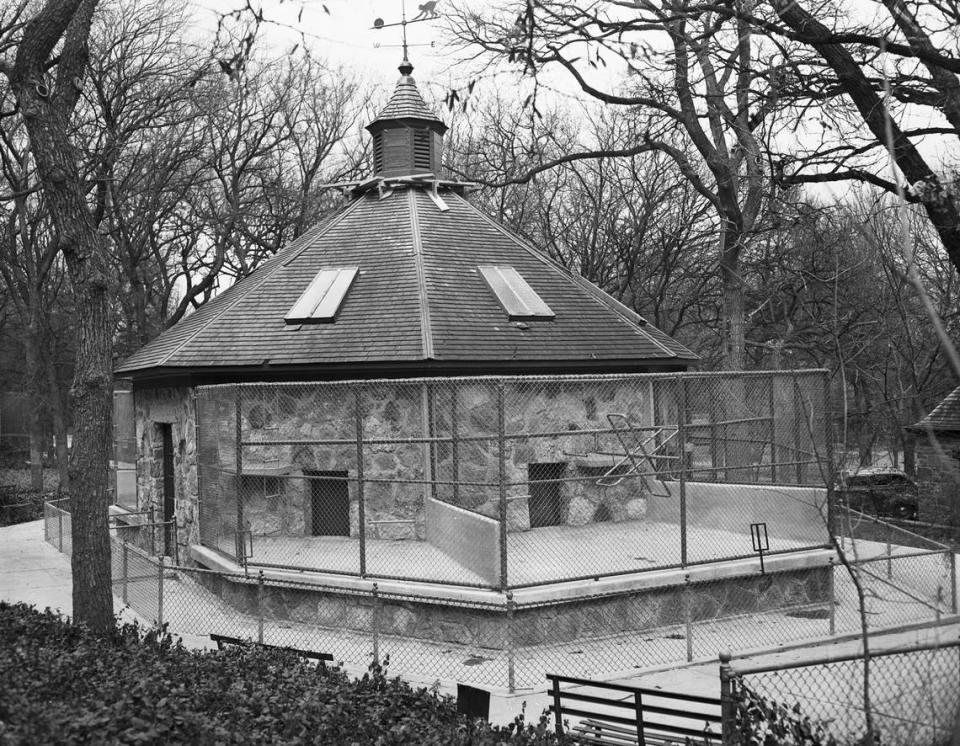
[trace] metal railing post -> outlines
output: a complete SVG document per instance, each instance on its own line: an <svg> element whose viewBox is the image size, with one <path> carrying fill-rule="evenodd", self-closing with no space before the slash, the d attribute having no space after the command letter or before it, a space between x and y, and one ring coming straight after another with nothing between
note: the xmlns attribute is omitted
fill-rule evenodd
<svg viewBox="0 0 960 746"><path fill-rule="evenodd" d="M375 665L379 665L380 658L379 645L379 632L380 622L379 618L380 614L380 602L377 583L373 583L372 590L373 607L372 614L373 656Z"/></svg>
<svg viewBox="0 0 960 746"><path fill-rule="evenodd" d="M157 619L157 626L162 629L163 625L164 597L164 557L160 556L158 559L158 596Z"/></svg>
<svg viewBox="0 0 960 746"><path fill-rule="evenodd" d="M502 382L497 383L497 416L498 430L497 435L499 502L500 571L500 589L505 590L508 586L507 528L507 504L505 438L504 386Z"/></svg>
<svg viewBox="0 0 960 746"><path fill-rule="evenodd" d="M721 729L721 743L725 746L734 746L739 743L739 736L736 725L736 705L733 690L733 674L731 666L731 654L727 651L719 653L720 667Z"/></svg>
<svg viewBox="0 0 960 746"><path fill-rule="evenodd" d="M506 646L508 670L508 690L512 695L515 691L515 654L513 642L513 633L515 604L512 591L507 591L506 596Z"/></svg>
<svg viewBox="0 0 960 746"><path fill-rule="evenodd" d="M363 453L363 415L361 395L360 390L355 390L355 425L357 469L358 524L359 548L359 571L360 577L366 577L366 534Z"/></svg>
<svg viewBox="0 0 960 746"><path fill-rule="evenodd" d="M552 683L551 692L555 716L555 732L558 737L562 738L564 734L564 730L562 720L562 712L560 690L559 680L555 678L550 682Z"/></svg>
<svg viewBox="0 0 960 746"><path fill-rule="evenodd" d="M262 569L258 572L257 603L258 612L257 616L258 634L258 643L262 645L264 642L264 574Z"/></svg>
<svg viewBox="0 0 960 746"><path fill-rule="evenodd" d="M122 600L124 605L128 605L128 544L126 540L124 540L122 546Z"/></svg>

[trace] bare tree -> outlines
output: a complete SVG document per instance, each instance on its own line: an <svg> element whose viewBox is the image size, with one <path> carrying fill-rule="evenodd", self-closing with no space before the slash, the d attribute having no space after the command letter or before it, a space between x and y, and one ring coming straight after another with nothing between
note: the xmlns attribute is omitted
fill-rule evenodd
<svg viewBox="0 0 960 746"><path fill-rule="evenodd" d="M954 158L941 163L935 148L920 148L923 140L938 140L943 149L955 147L960 133L960 6L955 0L874 0L867 10L859 4L829 0L813 3L795 0L770 0L764 3L722 3L722 12L766 35L783 55L778 93L804 104L802 109L811 119L823 121L824 126L807 138L792 138L776 144L783 154L776 158L784 183L864 182L896 194L899 181L905 185L905 198L922 208L956 268L960 268L960 202ZM885 157L888 148L899 174L887 177Z"/></svg>
<svg viewBox="0 0 960 746"><path fill-rule="evenodd" d="M656 150L670 157L695 189L716 211L719 235L717 263L723 291L723 355L726 367L737 369L745 364L745 327L744 286L739 264L759 219L769 183L763 143L772 130L772 117L778 110L778 99L770 94L769 80L772 73L755 45L753 29L738 16L722 13L696 1L658 2L640 0L629 7L617 2L596 2L585 6L559 2L513 3L513 12L498 12L484 17L463 8L454 19L454 33L461 40L502 58L520 62L525 73L536 76L546 67L561 67L586 95L605 105L640 110L644 119L634 127L634 137L612 149L586 149L541 165L536 170L585 157L623 157ZM590 69L617 64L629 77L621 92L597 81Z"/></svg>
<svg viewBox="0 0 960 746"><path fill-rule="evenodd" d="M111 439L112 375L112 321L109 298L110 280L109 260L87 199L87 189L81 177L76 144L71 135L71 124L80 96L89 53L88 41L96 0L48 0L40 6L21 4L14 15L16 26L9 29L8 48L16 49L12 62L3 59L0 70L7 79L28 136L39 179L49 211L57 250L63 255L74 291L77 325L77 354L72 394L75 429L71 458L73 607L76 620L103 634L113 628L109 541L107 522L109 450Z"/></svg>

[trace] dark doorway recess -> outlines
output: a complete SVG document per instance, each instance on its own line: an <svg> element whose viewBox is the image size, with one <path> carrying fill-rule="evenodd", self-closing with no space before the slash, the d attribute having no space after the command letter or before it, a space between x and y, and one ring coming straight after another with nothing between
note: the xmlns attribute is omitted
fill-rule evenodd
<svg viewBox="0 0 960 746"><path fill-rule="evenodd" d="M534 463L528 464L529 500L529 519L531 528L558 525L562 524L562 480L567 464L563 462L557 463Z"/></svg>
<svg viewBox="0 0 960 746"><path fill-rule="evenodd" d="M163 532L164 540L164 556L174 556L174 531L172 523L175 519L175 493L174 460L172 425L164 423L159 425L162 442L163 507L163 520L165 524Z"/></svg>
<svg viewBox="0 0 960 746"><path fill-rule="evenodd" d="M311 492L310 511L307 517L307 534L317 536L350 536L350 510L347 471L311 471L305 470L304 475L310 478Z"/></svg>

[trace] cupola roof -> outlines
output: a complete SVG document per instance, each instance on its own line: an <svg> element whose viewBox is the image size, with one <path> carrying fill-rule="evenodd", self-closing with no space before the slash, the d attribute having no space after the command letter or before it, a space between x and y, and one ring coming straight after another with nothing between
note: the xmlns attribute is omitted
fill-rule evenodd
<svg viewBox="0 0 960 746"><path fill-rule="evenodd" d="M442 134L448 129L444 123L429 107L424 100L412 76L413 67L409 60L404 59L399 68L401 76L397 83L393 94L384 108L379 114L366 128L372 132L397 123L401 120L420 120L435 130Z"/></svg>

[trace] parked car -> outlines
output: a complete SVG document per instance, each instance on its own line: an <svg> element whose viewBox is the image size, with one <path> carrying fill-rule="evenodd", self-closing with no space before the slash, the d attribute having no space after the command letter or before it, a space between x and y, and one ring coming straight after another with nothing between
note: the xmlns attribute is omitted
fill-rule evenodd
<svg viewBox="0 0 960 746"><path fill-rule="evenodd" d="M890 468L865 468L854 472L843 472L838 490L839 496L845 505L854 510L879 517L886 517L910 520L916 520L918 515L918 485L909 476L902 471Z"/></svg>

